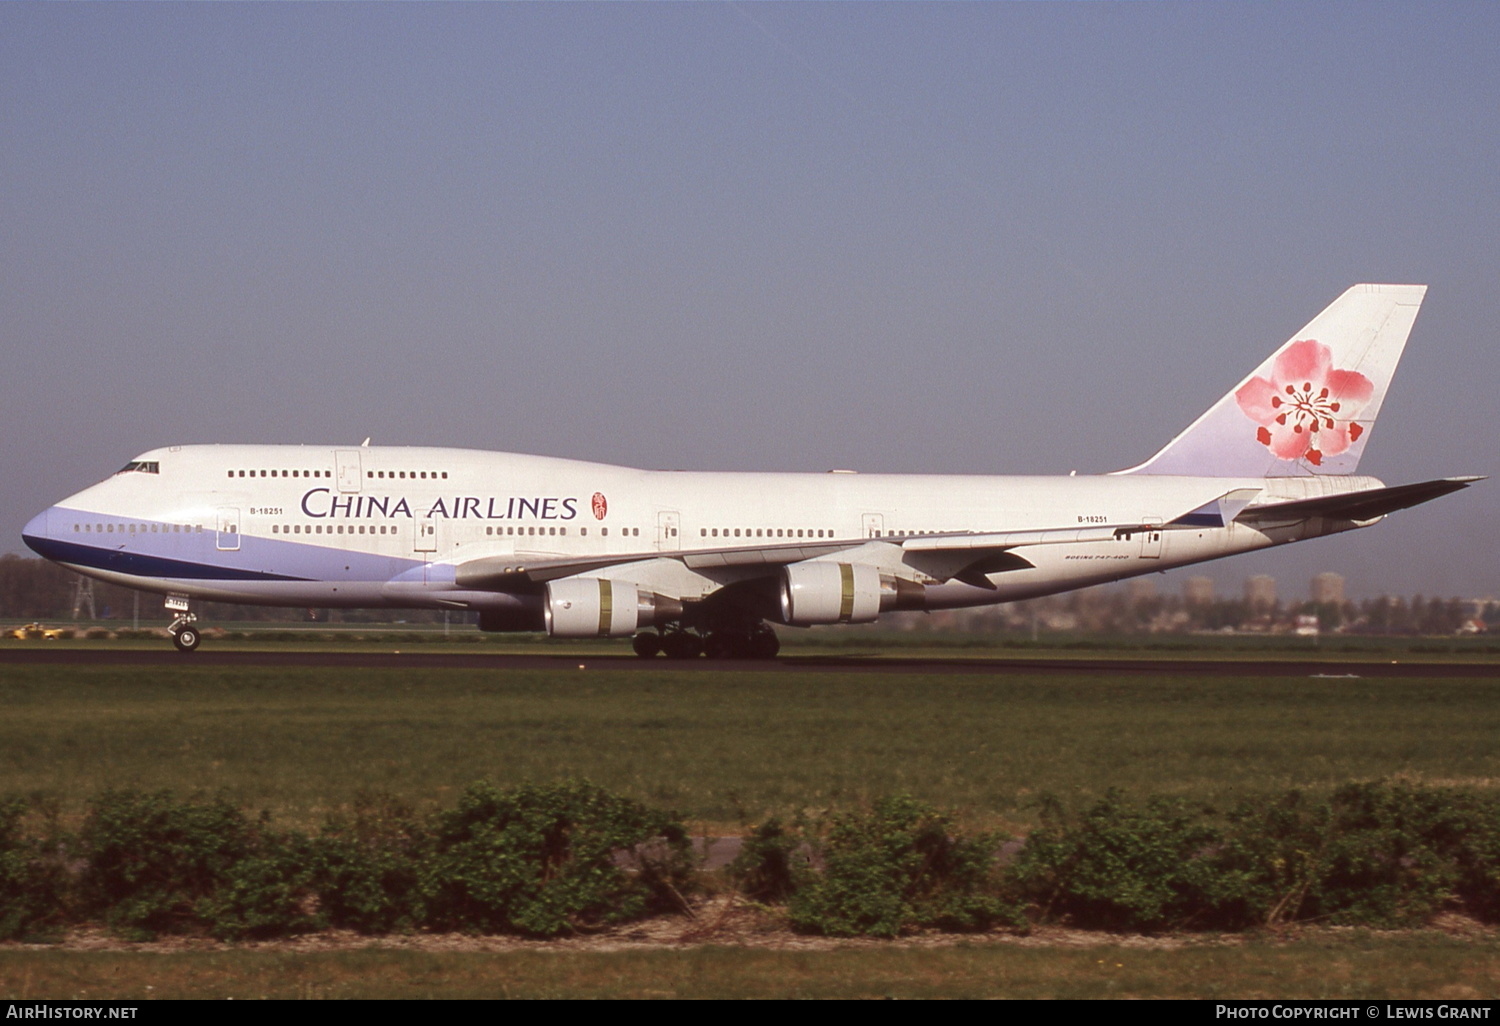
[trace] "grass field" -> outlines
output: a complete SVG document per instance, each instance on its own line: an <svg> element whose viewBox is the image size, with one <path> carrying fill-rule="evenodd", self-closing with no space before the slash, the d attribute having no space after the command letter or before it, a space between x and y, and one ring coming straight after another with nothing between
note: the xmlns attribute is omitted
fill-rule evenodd
<svg viewBox="0 0 1500 1026"><path fill-rule="evenodd" d="M958 811L966 825L1026 829L1039 792L1085 802L1112 787L1225 803L1247 795L1395 776L1426 783L1488 787L1500 781L1500 680L1247 677L1092 673L1088 674L711 673L662 669L645 671L253 668L121 668L10 666L0 669L0 793L46 795L75 812L87 796L112 787L220 790L252 810L269 809L282 825L315 826L327 812L375 791L421 807L447 803L465 784L484 777L503 784L579 776L683 815L698 828L729 832L768 814L851 804L875 795L902 791Z"/></svg>
<svg viewBox="0 0 1500 1026"><path fill-rule="evenodd" d="M1290 942L1264 936L1244 943L1150 947L1117 943L1041 946L979 941L926 948L867 943L827 950L772 950L710 946L609 952L529 949L503 952L366 949L336 952L299 950L181 951L175 953L0 950L0 996L23 1000L41 997L89 999L526 998L1022 998L1371 999L1398 997L1456 1000L1488 999L1500 991L1500 942L1493 938L1461 938L1426 932L1395 936L1356 931L1322 931Z"/></svg>
<svg viewBox="0 0 1500 1026"><path fill-rule="evenodd" d="M1296 786L1318 791L1349 780L1392 777L1481 788L1500 784L1500 679L1307 678L1121 674L710 673L661 668L623 671L352 670L194 667L157 668L0 665L0 794L44 795L76 820L89 796L112 786L222 792L249 810L269 809L278 825L311 827L368 794L388 794L422 809L450 804L460 788L480 777L507 784L578 776L679 813L698 831L732 832L767 815L844 806L899 790L956 810L964 826L1027 830L1043 791L1080 804L1113 787L1221 803ZM1500 937L1320 931L1288 944L1266 935L1230 944L1038 946L981 942L934 947L857 944L829 951L712 947L627 951L184 950L160 953L0 948L2 997L974 997L1491 997L1500 991Z"/></svg>

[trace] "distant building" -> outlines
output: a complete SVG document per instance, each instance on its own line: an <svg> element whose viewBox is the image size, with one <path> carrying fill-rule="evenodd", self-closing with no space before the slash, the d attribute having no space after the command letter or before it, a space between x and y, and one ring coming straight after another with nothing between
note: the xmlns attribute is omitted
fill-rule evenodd
<svg viewBox="0 0 1500 1026"><path fill-rule="evenodd" d="M1266 610L1274 607L1277 603L1276 578L1266 575L1255 575L1246 579L1244 589L1245 602L1253 610Z"/></svg>
<svg viewBox="0 0 1500 1026"><path fill-rule="evenodd" d="M1312 579L1310 587L1311 600L1318 604L1328 603L1342 605L1345 601L1345 582L1343 577L1337 573L1325 572L1317 575Z"/></svg>
<svg viewBox="0 0 1500 1026"><path fill-rule="evenodd" d="M1147 577L1130 579L1127 583L1127 595L1129 603L1132 607L1155 600L1157 594L1156 583L1154 579Z"/></svg>
<svg viewBox="0 0 1500 1026"><path fill-rule="evenodd" d="M1215 600L1215 583L1211 577L1203 576L1196 576L1187 579L1183 586L1183 595L1185 603L1190 606L1205 606L1212 605Z"/></svg>

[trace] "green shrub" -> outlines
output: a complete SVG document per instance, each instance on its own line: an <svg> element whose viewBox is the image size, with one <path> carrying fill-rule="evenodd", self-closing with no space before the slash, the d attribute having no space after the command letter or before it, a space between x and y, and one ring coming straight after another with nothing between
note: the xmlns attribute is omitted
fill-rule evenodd
<svg viewBox="0 0 1500 1026"><path fill-rule="evenodd" d="M754 901L783 904L809 879L810 869L805 840L799 831L788 831L779 819L774 818L753 829L743 840L741 851L725 871L738 891Z"/></svg>
<svg viewBox="0 0 1500 1026"><path fill-rule="evenodd" d="M0 940L15 940L30 936L42 929L60 924L64 918L63 900L66 882L62 864L61 842L55 837L48 841L24 836L22 827L29 803L20 799L0 800Z"/></svg>
<svg viewBox="0 0 1500 1026"><path fill-rule="evenodd" d="M1318 910L1334 922L1387 927L1409 925L1426 919L1457 891L1459 876L1456 854L1466 829L1454 795L1432 789L1414 789L1404 784L1362 783L1341 786L1333 796L1329 843L1322 860L1316 894Z"/></svg>
<svg viewBox="0 0 1500 1026"><path fill-rule="evenodd" d="M1213 854L1211 863L1216 872L1233 882L1220 885L1234 896L1225 902L1218 926L1229 929L1283 923L1318 914L1319 887L1331 831L1331 805L1325 800L1313 800L1295 789L1271 800L1245 802L1228 814L1223 844Z"/></svg>
<svg viewBox="0 0 1500 1026"><path fill-rule="evenodd" d="M253 851L230 865L211 892L197 903L194 911L207 925L215 937L225 940L263 939L313 931L325 925L327 920L308 911L311 897L309 843L305 837L294 835L262 837Z"/></svg>
<svg viewBox="0 0 1500 1026"><path fill-rule="evenodd" d="M1461 794L1453 796L1462 817L1462 835L1456 840L1454 856L1457 876L1455 888L1457 896L1468 912L1485 922L1500 922L1500 798L1492 794Z"/></svg>
<svg viewBox="0 0 1500 1026"><path fill-rule="evenodd" d="M599 924L625 921L677 904L688 879L691 847L685 830L662 813L580 781L548 785L528 785L502 791L487 783L472 784L461 796L457 808L436 818L431 852L419 868L429 926L549 937Z"/></svg>
<svg viewBox="0 0 1500 1026"><path fill-rule="evenodd" d="M408 809L389 798L363 796L358 800L352 821L330 820L321 835L312 841L309 850L310 871L320 910L330 925L369 934L412 931L423 919L419 888L419 866L431 844L430 833L418 824Z"/></svg>
<svg viewBox="0 0 1500 1026"><path fill-rule="evenodd" d="M1312 802L1294 791L1262 806L1246 805L1231 814L1230 840L1217 860L1222 869L1241 873L1246 882L1246 920L1270 923L1305 920L1384 927L1411 925L1425 920L1458 894L1460 879L1459 853L1473 829L1465 795L1398 784L1370 782L1343 785L1328 799Z"/></svg>
<svg viewBox="0 0 1500 1026"><path fill-rule="evenodd" d="M1239 900L1232 883L1216 873L1210 858L1223 840L1217 830L1201 821L1201 813L1178 801L1153 797L1142 807L1130 805L1118 791L1112 791L1084 814L1077 826L1070 826L1053 803L1044 808L1043 827L1031 834L1008 876L1021 895L1031 902L1043 919L1064 918L1075 925L1113 930L1155 931L1192 924L1212 925L1223 919L1223 909Z"/></svg>
<svg viewBox="0 0 1500 1026"><path fill-rule="evenodd" d="M836 936L894 936L918 928L969 931L985 929L997 923L1018 921L995 891L995 855L1000 839L988 834L969 839L952 836L950 817L906 795L880 799L867 811L834 815L824 840L814 847L824 869L792 894L788 911L793 925L800 930Z"/></svg>
<svg viewBox="0 0 1500 1026"><path fill-rule="evenodd" d="M230 878L234 865L254 853L254 831L239 810L221 798L201 803L179 802L168 792L110 791L93 800L80 834L86 866L81 880L85 912L103 915L110 927L132 937L149 937L161 932L174 932L203 926L198 906Z"/></svg>

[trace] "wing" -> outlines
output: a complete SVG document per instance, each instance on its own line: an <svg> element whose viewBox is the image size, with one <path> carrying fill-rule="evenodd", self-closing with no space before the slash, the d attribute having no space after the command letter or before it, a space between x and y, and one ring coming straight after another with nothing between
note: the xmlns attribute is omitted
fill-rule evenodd
<svg viewBox="0 0 1500 1026"><path fill-rule="evenodd" d="M582 557L539 552L482 557L455 566L455 583L463 589L522 592L536 589L550 580L594 574L621 566L659 560L674 561L692 571L739 570L742 579L746 570L764 569L766 577L786 565L847 553L853 562L868 562L896 573L938 581L952 580L993 589L986 575L1035 565L1025 557L1025 549L1041 546L1112 541L1140 532L1174 528L1223 527L1235 521L1251 524L1288 521L1318 516L1367 521L1462 489L1483 478L1461 477L1298 500L1251 505L1259 489L1234 489L1165 521L1095 526L1044 527L1017 531L817 540L666 552L651 550Z"/></svg>

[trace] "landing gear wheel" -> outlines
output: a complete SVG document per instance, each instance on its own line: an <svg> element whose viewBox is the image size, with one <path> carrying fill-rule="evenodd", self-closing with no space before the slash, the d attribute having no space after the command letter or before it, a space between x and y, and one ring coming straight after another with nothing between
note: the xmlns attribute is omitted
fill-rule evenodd
<svg viewBox="0 0 1500 1026"><path fill-rule="evenodd" d="M705 649L706 653L710 659L751 659L756 658L753 647L754 642L752 634L741 631L721 631L712 633L706 638Z"/></svg>
<svg viewBox="0 0 1500 1026"><path fill-rule="evenodd" d="M195 626L189 625L184 625L173 633L173 642L179 652L190 653L196 650L201 641L201 635Z"/></svg>
<svg viewBox="0 0 1500 1026"><path fill-rule="evenodd" d="M779 639L773 630L765 627L752 632L748 640L748 657L757 660L770 660L775 658L779 652L780 645Z"/></svg>
<svg viewBox="0 0 1500 1026"><path fill-rule="evenodd" d="M695 658L702 653L702 641L697 635L682 631L665 634L661 640L662 650L669 659L683 660Z"/></svg>
<svg viewBox="0 0 1500 1026"><path fill-rule="evenodd" d="M643 658L654 658L662 649L662 638L654 632L647 631L636 634L632 640L632 647L637 656Z"/></svg>

